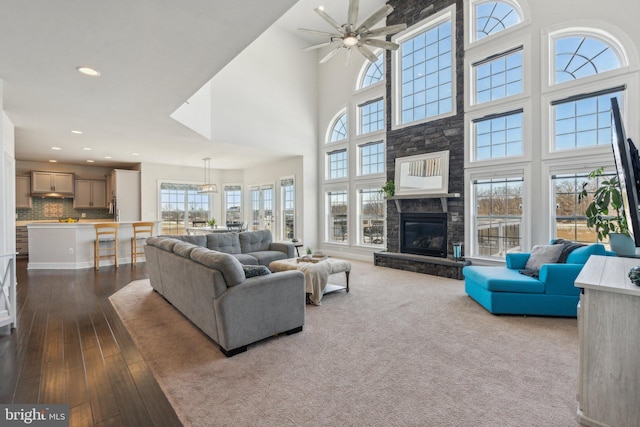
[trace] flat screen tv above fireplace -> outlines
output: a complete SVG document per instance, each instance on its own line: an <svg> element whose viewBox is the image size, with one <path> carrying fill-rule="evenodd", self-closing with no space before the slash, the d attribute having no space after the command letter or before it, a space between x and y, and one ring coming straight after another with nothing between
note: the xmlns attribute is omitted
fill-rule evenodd
<svg viewBox="0 0 640 427"><path fill-rule="evenodd" d="M400 220L400 252L404 253L440 257L447 257L447 213L402 213Z"/></svg>

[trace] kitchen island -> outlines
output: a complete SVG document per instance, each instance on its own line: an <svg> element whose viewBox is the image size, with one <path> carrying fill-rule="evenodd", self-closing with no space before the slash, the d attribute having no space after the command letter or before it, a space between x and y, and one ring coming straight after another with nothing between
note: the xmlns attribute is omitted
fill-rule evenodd
<svg viewBox="0 0 640 427"><path fill-rule="evenodd" d="M94 249L95 231L94 224L102 221L91 222L64 223L58 222L35 222L27 224L28 231L29 253L28 269L32 270L47 269L81 269L94 267ZM138 221L121 221L118 233L118 264L131 264L131 248L130 243L133 232L132 224ZM158 234L160 221L155 221L154 235ZM109 265L113 262L103 260L100 265Z"/></svg>

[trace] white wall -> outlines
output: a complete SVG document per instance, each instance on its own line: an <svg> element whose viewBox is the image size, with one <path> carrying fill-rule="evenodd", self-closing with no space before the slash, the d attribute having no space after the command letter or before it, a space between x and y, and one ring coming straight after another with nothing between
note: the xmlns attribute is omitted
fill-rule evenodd
<svg viewBox="0 0 640 427"><path fill-rule="evenodd" d="M0 153L2 153L0 160L0 186L3 190L0 196L0 239L0 254L15 253L15 145L14 126L4 111L3 106L3 81L0 80ZM4 273L5 259L0 262L0 272Z"/></svg>

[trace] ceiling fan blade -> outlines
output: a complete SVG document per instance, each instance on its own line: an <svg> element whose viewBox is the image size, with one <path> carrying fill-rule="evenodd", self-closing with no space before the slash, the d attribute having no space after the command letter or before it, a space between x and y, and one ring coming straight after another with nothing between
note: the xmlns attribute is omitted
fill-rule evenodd
<svg viewBox="0 0 640 427"><path fill-rule="evenodd" d="M334 56L342 47L340 46L331 51L318 62L321 63L321 64L326 62Z"/></svg>
<svg viewBox="0 0 640 427"><path fill-rule="evenodd" d="M357 24L357 21L359 9L359 0L350 0L349 5L348 15L348 19L349 31L353 31Z"/></svg>
<svg viewBox="0 0 640 427"><path fill-rule="evenodd" d="M396 50L399 48L399 44L382 40L374 39L366 39L362 41L364 44L372 46L389 50Z"/></svg>
<svg viewBox="0 0 640 427"><path fill-rule="evenodd" d="M381 20L387 16L394 10L392 6L386 5L380 9L373 14L368 18L356 29L355 33L360 33L369 29Z"/></svg>
<svg viewBox="0 0 640 427"><path fill-rule="evenodd" d="M308 33L325 36L342 38L343 36L342 34L332 33L327 32L323 31L314 30L301 28L298 28L298 31L306 32Z"/></svg>
<svg viewBox="0 0 640 427"><path fill-rule="evenodd" d="M345 58L345 62L344 66L347 67L351 64L352 60L352 50L349 48L348 47L346 53Z"/></svg>
<svg viewBox="0 0 640 427"><path fill-rule="evenodd" d="M319 7L313 10L317 13L328 23L342 34L344 33L344 30L341 25L330 16L326 13L322 7Z"/></svg>
<svg viewBox="0 0 640 427"><path fill-rule="evenodd" d="M407 28L407 24L394 24L396 25L387 26L374 29L361 34L361 37L374 37L384 35L394 34L403 30Z"/></svg>
<svg viewBox="0 0 640 427"><path fill-rule="evenodd" d="M332 45L333 44L337 42L335 41L331 41L329 42L321 43L319 44L310 46L302 49L304 51L308 51L317 49Z"/></svg>
<svg viewBox="0 0 640 427"><path fill-rule="evenodd" d="M360 44L356 46L359 52L364 56L370 61L375 63L378 59L376 55L368 48L363 45Z"/></svg>

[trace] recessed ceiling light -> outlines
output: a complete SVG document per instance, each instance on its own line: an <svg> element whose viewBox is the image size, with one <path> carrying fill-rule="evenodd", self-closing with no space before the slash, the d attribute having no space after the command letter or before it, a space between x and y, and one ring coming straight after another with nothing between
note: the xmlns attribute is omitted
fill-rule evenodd
<svg viewBox="0 0 640 427"><path fill-rule="evenodd" d="M54 163L58 162L56 161L58 160L49 160L49 162Z"/></svg>
<svg viewBox="0 0 640 427"><path fill-rule="evenodd" d="M112 156L104 156L105 159L112 159Z"/></svg>
<svg viewBox="0 0 640 427"><path fill-rule="evenodd" d="M88 159L88 160L85 161L89 163L93 163L96 161L92 160Z"/></svg>
<svg viewBox="0 0 640 427"><path fill-rule="evenodd" d="M139 156L140 154L135 152L131 154L134 156Z"/></svg>
<svg viewBox="0 0 640 427"><path fill-rule="evenodd" d="M92 77L97 77L101 75L102 74L98 71L90 67L84 66L78 66L77 69L79 72L85 75Z"/></svg>
<svg viewBox="0 0 640 427"><path fill-rule="evenodd" d="M58 147L54 146L50 148L53 150L62 150L61 147Z"/></svg>
<svg viewBox="0 0 640 427"><path fill-rule="evenodd" d="M83 150L86 151L90 151L93 149L89 147L83 147Z"/></svg>
<svg viewBox="0 0 640 427"><path fill-rule="evenodd" d="M82 134L83 132L79 130L71 130L70 132L74 134Z"/></svg>

